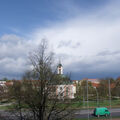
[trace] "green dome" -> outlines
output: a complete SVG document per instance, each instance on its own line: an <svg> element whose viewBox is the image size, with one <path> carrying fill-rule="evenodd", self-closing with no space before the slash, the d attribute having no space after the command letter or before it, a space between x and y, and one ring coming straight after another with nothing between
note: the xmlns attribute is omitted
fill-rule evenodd
<svg viewBox="0 0 120 120"><path fill-rule="evenodd" d="M58 67L62 67L62 64L58 64Z"/></svg>

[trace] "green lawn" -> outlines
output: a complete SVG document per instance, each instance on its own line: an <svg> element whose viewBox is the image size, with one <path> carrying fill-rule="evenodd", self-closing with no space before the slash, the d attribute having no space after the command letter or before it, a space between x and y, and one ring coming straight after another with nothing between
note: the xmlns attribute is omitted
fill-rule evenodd
<svg viewBox="0 0 120 120"><path fill-rule="evenodd" d="M79 102L79 101L76 102L70 102L69 105L68 105L70 109L86 109L87 107L87 100L84 105L82 101ZM105 101L100 101L99 103L99 107L108 107L109 109L109 101L107 100L103 100ZM112 100L111 103L112 108L120 107L120 100ZM93 108L97 107L97 102L95 101L89 101L89 108ZM5 106L1 106L5 104L4 103L0 105L0 109L9 109L14 108L14 105L11 105L7 106L9 105ZM67 106L67 104L63 104L59 103L58 105L60 108L63 107ZM23 107L28 108L26 106Z"/></svg>
<svg viewBox="0 0 120 120"><path fill-rule="evenodd" d="M70 107L71 105L71 108L76 109L83 108L87 108L87 100L83 105L83 102L77 102L71 103ZM107 100L103 100L105 101L100 101L99 103L99 107L104 107L102 106L106 107L109 107L109 101ZM111 102L111 106L114 107L120 107L120 100L112 100ZM89 101L89 106L90 108L94 108L97 107L97 102L95 101Z"/></svg>

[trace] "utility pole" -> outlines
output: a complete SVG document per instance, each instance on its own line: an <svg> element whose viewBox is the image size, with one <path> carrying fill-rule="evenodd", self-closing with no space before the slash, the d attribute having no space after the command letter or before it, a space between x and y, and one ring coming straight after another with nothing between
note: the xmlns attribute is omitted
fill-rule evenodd
<svg viewBox="0 0 120 120"><path fill-rule="evenodd" d="M97 107L99 107L99 103L98 92L96 87L94 87L96 91L97 97Z"/></svg>
<svg viewBox="0 0 120 120"><path fill-rule="evenodd" d="M83 108L85 108L85 99L84 92L84 88L83 90Z"/></svg>
<svg viewBox="0 0 120 120"><path fill-rule="evenodd" d="M87 102L88 114L88 120L89 120L89 102L88 99L89 101L88 96L88 79L87 81Z"/></svg>
<svg viewBox="0 0 120 120"><path fill-rule="evenodd" d="M110 112L111 110L111 87L110 83L111 85L110 79L108 80L109 84L108 82L109 86L109 100ZM112 120L112 117L110 113L110 120Z"/></svg>

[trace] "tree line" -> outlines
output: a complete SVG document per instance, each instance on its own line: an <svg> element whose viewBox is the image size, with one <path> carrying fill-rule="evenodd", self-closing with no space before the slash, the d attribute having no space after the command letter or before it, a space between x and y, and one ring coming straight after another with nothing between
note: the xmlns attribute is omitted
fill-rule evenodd
<svg viewBox="0 0 120 120"><path fill-rule="evenodd" d="M109 88L110 86L111 97L112 99L116 99L120 98L120 77L116 78L118 79L110 78L105 78L99 79L99 85L98 83L97 87L93 86L91 81L88 81L89 97L90 100L96 100L97 95L98 93L99 99L102 99L100 100L108 99L109 97ZM86 99L86 95L87 93L86 89L87 85L87 80L84 80L80 83L82 84L77 84L77 90L76 99ZM110 80L110 85L109 83Z"/></svg>

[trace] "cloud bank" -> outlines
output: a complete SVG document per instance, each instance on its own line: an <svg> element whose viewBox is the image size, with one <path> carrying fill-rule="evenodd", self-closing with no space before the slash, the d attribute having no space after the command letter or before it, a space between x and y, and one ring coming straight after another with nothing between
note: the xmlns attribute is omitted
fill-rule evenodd
<svg viewBox="0 0 120 120"><path fill-rule="evenodd" d="M66 72L71 72L73 75L72 79L80 79L86 77L94 78L97 77L114 77L119 76L119 72L120 70L119 66L120 62L120 35L119 30L120 32L120 7L119 9L120 2L116 0L114 3L111 1L106 5L95 10L88 14L81 14L77 8L76 10L76 14L74 18L70 18L60 22L50 22L48 26L34 29L29 35L29 39L24 37L19 36L12 34L5 34L0 37L0 49L1 47L0 56L0 64L1 68L0 69L1 77L7 75L10 77L15 76L20 76L26 68L27 64L27 56L30 50L37 47L43 38L47 39L49 43L51 48L55 53L57 60L61 59L63 65ZM71 6L74 7L76 6Z"/></svg>

